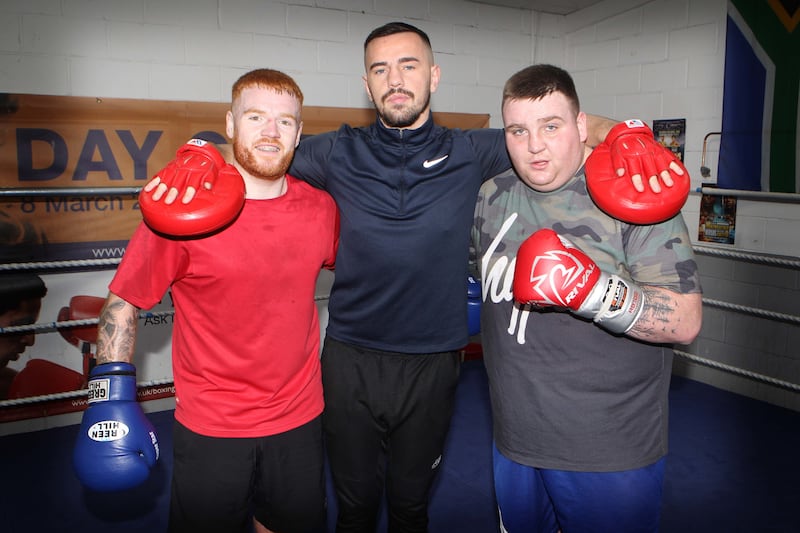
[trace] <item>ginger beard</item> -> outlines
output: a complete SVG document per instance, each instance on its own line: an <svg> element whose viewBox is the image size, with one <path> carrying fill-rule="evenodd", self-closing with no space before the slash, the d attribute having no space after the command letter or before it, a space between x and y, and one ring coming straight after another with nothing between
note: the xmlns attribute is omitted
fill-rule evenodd
<svg viewBox="0 0 800 533"><path fill-rule="evenodd" d="M244 170L254 177L261 179L274 181L283 177L286 173L290 165L294 152L294 145L287 149L278 139L262 139L258 141L251 146L248 146L236 136L233 140L233 147L235 159ZM280 146L279 152L280 156L276 158L265 159L261 154L268 154L271 152L261 152L257 147L261 145L276 145Z"/></svg>

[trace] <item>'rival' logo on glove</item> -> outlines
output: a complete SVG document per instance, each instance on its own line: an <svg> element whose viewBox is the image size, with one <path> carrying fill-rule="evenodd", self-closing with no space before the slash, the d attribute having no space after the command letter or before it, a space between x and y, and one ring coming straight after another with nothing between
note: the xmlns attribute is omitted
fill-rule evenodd
<svg viewBox="0 0 800 533"><path fill-rule="evenodd" d="M549 251L543 255L537 256L533 262L530 279L533 288L541 298L540 305L549 304L567 307L575 297L586 285L598 266L592 262L588 267L575 256L567 251Z"/></svg>

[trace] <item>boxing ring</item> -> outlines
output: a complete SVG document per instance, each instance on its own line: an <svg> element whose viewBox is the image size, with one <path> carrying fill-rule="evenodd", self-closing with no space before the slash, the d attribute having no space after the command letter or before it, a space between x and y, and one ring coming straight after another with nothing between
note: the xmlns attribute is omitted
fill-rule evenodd
<svg viewBox="0 0 800 533"><path fill-rule="evenodd" d="M675 354L695 363L768 384L800 393L800 384L784 380L723 363L707 357L703 357L678 349L674 349ZM719 257L759 264L778 266L800 271L800 259L783 257L765 254L756 254L705 246L695 245L694 250L696 254ZM772 311L710 298L703 297L703 307L715 308L780 322L796 325L800 325L800 316Z"/></svg>
<svg viewBox="0 0 800 533"><path fill-rule="evenodd" d="M136 197L142 187L77 187L67 188L10 189L0 190L0 198L26 199L51 196L68 197L97 196ZM48 404L63 400L83 400L73 404L73 409L61 409L64 413L81 411L85 405L86 388L4 400L0 401L0 422L24 419L8 413L22 406L41 406L40 412L44 417L49 413ZM79 260L14 262L0 264L0 274L17 271L51 272L93 269L112 269L121 262L121 258ZM709 357L704 357L676 347L675 354L687 361L700 365L794 392L800 391L800 384L733 365L727 364ZM694 246L696 254L790 269L795 271L800 270L800 259L733 250L698 244ZM77 328L96 327L98 320L97 316L68 320L44 321L27 325L0 327L0 336L27 333L61 333ZM721 300L703 297L703 306L792 325L800 325L800 316L772 311ZM166 376L161 379L151 379L142 381L137 384L140 390L157 390L159 398L174 396L172 377ZM138 319L171 319L174 310L142 311ZM319 304L326 302L330 294L322 293L314 298ZM151 393L139 399L157 399ZM712 189L709 193L720 194L724 192ZM324 335L323 316L320 320Z"/></svg>

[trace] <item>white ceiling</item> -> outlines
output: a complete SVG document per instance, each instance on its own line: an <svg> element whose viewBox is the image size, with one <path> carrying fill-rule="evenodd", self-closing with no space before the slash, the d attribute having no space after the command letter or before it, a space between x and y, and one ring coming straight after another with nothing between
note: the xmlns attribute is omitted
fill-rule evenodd
<svg viewBox="0 0 800 533"><path fill-rule="evenodd" d="M592 6L601 2L603 0L472 0L478 3L483 3L491 5L516 8L525 8L540 12L562 15L567 15L584 8Z"/></svg>

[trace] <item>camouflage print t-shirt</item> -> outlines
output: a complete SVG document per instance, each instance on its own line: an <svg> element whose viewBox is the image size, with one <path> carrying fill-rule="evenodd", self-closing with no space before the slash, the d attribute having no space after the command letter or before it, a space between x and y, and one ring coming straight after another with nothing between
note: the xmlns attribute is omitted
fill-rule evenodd
<svg viewBox="0 0 800 533"><path fill-rule="evenodd" d="M476 207L473 237L482 284L481 338L490 385L495 443L502 454L519 463L542 468L584 471L612 471L637 468L653 463L668 452L668 393L672 362L672 346L655 345L612 334L592 323L563 310L537 310L513 304L512 283L516 253L521 243L536 230L549 227L578 246L606 272L614 273L641 284L667 288L679 293L699 293L701 289L689 235L681 216L652 226L627 225L600 212L588 195L582 172L556 192L537 193L509 171L483 184Z"/></svg>

